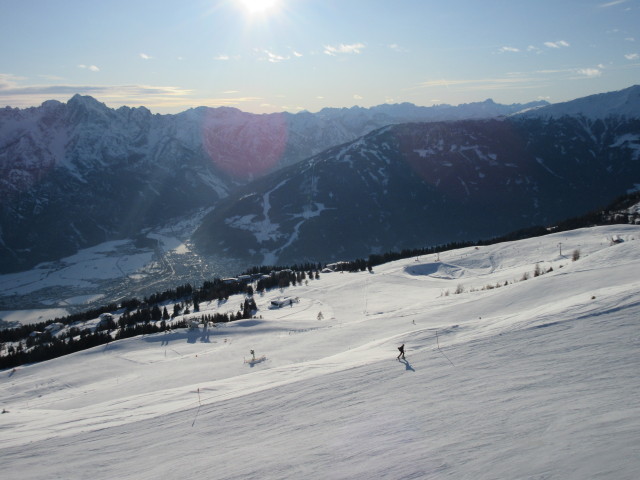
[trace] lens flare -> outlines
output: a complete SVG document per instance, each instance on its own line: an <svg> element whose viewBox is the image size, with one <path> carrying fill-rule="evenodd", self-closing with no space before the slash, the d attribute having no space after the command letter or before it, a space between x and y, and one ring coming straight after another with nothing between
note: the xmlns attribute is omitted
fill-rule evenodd
<svg viewBox="0 0 640 480"><path fill-rule="evenodd" d="M209 110L203 122L203 145L208 155L217 168L225 172L235 179L241 181L248 181L258 178L274 169L279 164L283 157L287 146L288 136L288 128L286 118L283 114L257 115L246 116L239 111L233 110L220 111Z"/></svg>

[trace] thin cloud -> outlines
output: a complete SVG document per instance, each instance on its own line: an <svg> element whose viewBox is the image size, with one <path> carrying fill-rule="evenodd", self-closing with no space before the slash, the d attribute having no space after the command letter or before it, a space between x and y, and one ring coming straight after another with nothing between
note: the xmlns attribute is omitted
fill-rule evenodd
<svg viewBox="0 0 640 480"><path fill-rule="evenodd" d="M557 49L565 47L569 47L570 45L569 43L563 40L559 40L561 41L551 42L545 42L544 45L549 48L552 48Z"/></svg>
<svg viewBox="0 0 640 480"><path fill-rule="evenodd" d="M578 69L577 72L579 74L586 77L593 78L598 77L602 75L602 70L599 68L585 68L581 69Z"/></svg>
<svg viewBox="0 0 640 480"><path fill-rule="evenodd" d="M173 86L137 85L75 85L63 84L47 85L25 84L26 79L10 74L0 74L0 104L20 108L25 108L39 105L48 100L57 100L66 103L74 94L89 95L113 108L121 106L144 106L152 110L172 113L193 107L204 106L214 107L225 106L233 106L238 107L248 103L257 103L264 100L260 97L240 96L238 91L229 91L223 92L221 97L201 97L194 95L194 90Z"/></svg>
<svg viewBox="0 0 640 480"><path fill-rule="evenodd" d="M139 56L141 58L145 60L149 60L153 58L153 57L149 55L144 53L140 53Z"/></svg>
<svg viewBox="0 0 640 480"><path fill-rule="evenodd" d="M628 1L626 0L615 0L605 3L599 5L600 8L607 8L625 3Z"/></svg>
<svg viewBox="0 0 640 480"><path fill-rule="evenodd" d="M423 82L418 85L421 87L448 87L466 85L464 86L473 85L480 85L484 86L489 85L503 86L507 84L517 83L521 83L525 81L525 79L508 77L508 78L475 79L454 80L446 79L435 80Z"/></svg>
<svg viewBox="0 0 640 480"><path fill-rule="evenodd" d="M94 65L89 65L89 66L83 64L77 65L79 66L77 67L81 69L86 69L93 72L97 72L100 71L99 67L98 67Z"/></svg>
<svg viewBox="0 0 640 480"><path fill-rule="evenodd" d="M418 84L415 88L432 90L445 88L452 91L491 91L505 89L519 89L538 88L542 85L550 86L559 81L581 80L587 78L596 78L604 75L606 68L602 63L592 67L578 68L548 69L525 72L511 72L498 77L493 77L457 79L449 79L445 78L430 80ZM438 93L431 93L434 97Z"/></svg>
<svg viewBox="0 0 640 480"><path fill-rule="evenodd" d="M214 60L219 61L226 61L230 60L230 58L229 56L224 54L221 54L214 57Z"/></svg>
<svg viewBox="0 0 640 480"><path fill-rule="evenodd" d="M545 69L543 70L538 70L533 73L546 75L549 74L557 74L570 73L576 71L572 69Z"/></svg>
<svg viewBox="0 0 640 480"><path fill-rule="evenodd" d="M0 92L4 90L12 89L16 87L20 84L20 81L24 80L24 77L19 77L12 74L0 74Z"/></svg>
<svg viewBox="0 0 640 480"><path fill-rule="evenodd" d="M598 77L602 75L606 65L600 64L595 67L579 68L560 69L556 69L538 70L533 73L543 75L563 76L566 78L571 78L575 79L587 77L592 78ZM579 75L577 78L576 74Z"/></svg>
<svg viewBox="0 0 640 480"><path fill-rule="evenodd" d="M89 95L98 94L105 91L108 87L104 87L83 85L32 85L22 86L14 84L5 85L7 84L0 83L0 96L5 98L8 96L14 97L33 96L39 96L46 97L45 99L51 98L52 96L73 95L76 93L91 94Z"/></svg>
<svg viewBox="0 0 640 480"><path fill-rule="evenodd" d="M436 88L443 87L448 88L464 87L465 90L496 90L512 88L533 88L540 85L540 79L527 75L520 74L511 76L491 78L469 79L446 79L432 80L420 83L417 88Z"/></svg>
<svg viewBox="0 0 640 480"><path fill-rule="evenodd" d="M520 49L519 49L515 47L505 46L504 46L499 49L499 51L502 53L513 53L520 52Z"/></svg>
<svg viewBox="0 0 640 480"><path fill-rule="evenodd" d="M408 50L407 49L402 47L397 44L393 43L394 44L389 44L388 47L390 49L397 52L408 52Z"/></svg>
<svg viewBox="0 0 640 480"><path fill-rule="evenodd" d="M360 54L365 47L364 43L357 43L353 44L341 44L336 46L328 45L324 45L324 53L331 56L335 56L339 54Z"/></svg>
<svg viewBox="0 0 640 480"><path fill-rule="evenodd" d="M288 56L283 56L275 53L269 50L262 50L261 53L264 54L263 60L267 59L266 60L271 63L279 63L290 59L290 57Z"/></svg>
<svg viewBox="0 0 640 480"><path fill-rule="evenodd" d="M31 85L21 86L14 83L4 83L0 82L0 95L6 96L7 95L17 96L26 95L57 95L79 94L109 96L130 96L161 95L178 96L190 94L192 90L168 86L130 85L105 86L97 85Z"/></svg>
<svg viewBox="0 0 640 480"><path fill-rule="evenodd" d="M65 102L75 94L88 95L119 105L141 105L152 106L164 101L175 99L180 103L184 103L186 97L192 94L191 90L170 86L128 85L105 86L101 85L68 85L64 84L48 85L22 85L17 77L0 75L0 104L23 108L31 106L39 105L45 101L53 99Z"/></svg>
<svg viewBox="0 0 640 480"><path fill-rule="evenodd" d="M292 49L291 54L280 54L268 49L263 49L255 48L254 51L256 53L258 60L262 61L266 61L272 63L279 63L291 60L294 58L300 58L304 55Z"/></svg>
<svg viewBox="0 0 640 480"><path fill-rule="evenodd" d="M628 54L625 54L624 57L628 60L636 60L640 59L640 54L636 53L632 53Z"/></svg>

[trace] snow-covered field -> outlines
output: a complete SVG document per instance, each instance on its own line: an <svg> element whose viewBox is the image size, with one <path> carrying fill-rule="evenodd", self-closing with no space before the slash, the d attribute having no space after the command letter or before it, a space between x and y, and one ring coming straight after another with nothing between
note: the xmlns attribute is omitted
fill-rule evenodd
<svg viewBox="0 0 640 480"><path fill-rule="evenodd" d="M640 226L615 226L592 228L492 246L465 249L394 262L375 268L373 273L327 273L305 285L257 296L258 317L211 328L132 338L43 363L0 372L0 437L1 474L3 479L139 479L204 478L229 479L406 479L429 478L482 479L638 479L640 464ZM300 302L280 309L269 309L270 301L282 295L299 297ZM226 304L201 305L202 310L237 310L242 298L233 296ZM406 344L406 361L396 361L397 345ZM266 360L251 365L249 350ZM535 264L549 272L534 278ZM624 242L612 245L612 236L619 235ZM581 258L572 262L573 252L579 248Z"/></svg>

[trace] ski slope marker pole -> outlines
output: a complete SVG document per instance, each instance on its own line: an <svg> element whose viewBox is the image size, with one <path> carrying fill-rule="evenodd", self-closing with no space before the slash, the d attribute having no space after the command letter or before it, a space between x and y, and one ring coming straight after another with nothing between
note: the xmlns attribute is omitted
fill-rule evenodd
<svg viewBox="0 0 640 480"><path fill-rule="evenodd" d="M197 390L199 406L196 412L196 414L192 423L192 427L194 427L195 424L201 407L200 391L199 386Z"/></svg>
<svg viewBox="0 0 640 480"><path fill-rule="evenodd" d="M440 352L449 362L452 366L456 366L453 363L440 348L439 343L438 333L436 329L436 331L437 347Z"/></svg>

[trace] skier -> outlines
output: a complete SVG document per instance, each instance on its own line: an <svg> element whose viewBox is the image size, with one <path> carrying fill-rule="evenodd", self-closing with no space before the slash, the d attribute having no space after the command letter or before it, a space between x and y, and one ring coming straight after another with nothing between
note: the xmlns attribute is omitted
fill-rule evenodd
<svg viewBox="0 0 640 480"><path fill-rule="evenodd" d="M404 348L404 344L402 344L398 349L400 352L397 358L399 360L401 356L403 360L405 357Z"/></svg>

